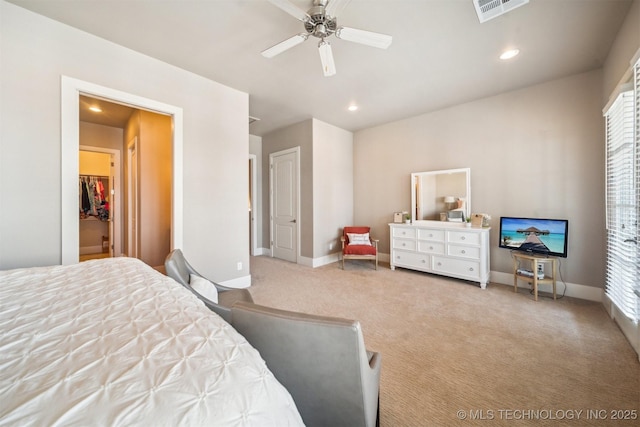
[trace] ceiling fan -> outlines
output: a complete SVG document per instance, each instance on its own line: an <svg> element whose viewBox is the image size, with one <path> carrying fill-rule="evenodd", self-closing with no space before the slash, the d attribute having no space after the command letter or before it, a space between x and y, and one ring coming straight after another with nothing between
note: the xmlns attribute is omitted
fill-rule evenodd
<svg viewBox="0 0 640 427"><path fill-rule="evenodd" d="M337 74L330 43L324 39L332 35L344 40L384 49L388 48L392 41L392 37L388 35L341 26L337 25L335 14L338 8L346 0L313 0L313 6L306 12L294 5L288 0L268 0L273 4L302 22L304 26L305 31L295 35L263 51L262 56L271 58L305 41L311 36L321 39L318 45L324 76L328 77Z"/></svg>

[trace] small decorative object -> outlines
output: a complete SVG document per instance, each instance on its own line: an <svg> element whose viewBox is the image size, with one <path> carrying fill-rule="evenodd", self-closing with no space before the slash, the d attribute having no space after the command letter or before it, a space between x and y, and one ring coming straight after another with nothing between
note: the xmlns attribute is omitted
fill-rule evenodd
<svg viewBox="0 0 640 427"><path fill-rule="evenodd" d="M409 213L408 212L404 212L404 216L405 222L406 224L410 224L411 222L411 217Z"/></svg>
<svg viewBox="0 0 640 427"><path fill-rule="evenodd" d="M402 223L404 218L404 216L402 212L394 212L394 223Z"/></svg>
<svg viewBox="0 0 640 427"><path fill-rule="evenodd" d="M491 219L491 215L487 214L483 214L483 218L482 227L489 227L489 222Z"/></svg>
<svg viewBox="0 0 640 427"><path fill-rule="evenodd" d="M483 214L475 214L475 213L471 215L471 225L474 227L482 227L483 218Z"/></svg>
<svg viewBox="0 0 640 427"><path fill-rule="evenodd" d="M488 214L484 213L480 213L476 214L472 214L471 216L472 226L475 227L489 227L489 222L491 218L492 217Z"/></svg>
<svg viewBox="0 0 640 427"><path fill-rule="evenodd" d="M472 225L472 219L471 217L467 217L466 220L466 227L471 227Z"/></svg>

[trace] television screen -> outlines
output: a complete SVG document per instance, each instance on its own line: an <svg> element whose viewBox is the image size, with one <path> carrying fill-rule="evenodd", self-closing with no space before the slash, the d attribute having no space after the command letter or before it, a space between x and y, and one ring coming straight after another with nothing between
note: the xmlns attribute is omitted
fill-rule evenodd
<svg viewBox="0 0 640 427"><path fill-rule="evenodd" d="M536 254L551 256L567 257L568 233L568 220L556 219L520 218L514 217L500 217L500 234L499 247L514 250L529 252Z"/></svg>

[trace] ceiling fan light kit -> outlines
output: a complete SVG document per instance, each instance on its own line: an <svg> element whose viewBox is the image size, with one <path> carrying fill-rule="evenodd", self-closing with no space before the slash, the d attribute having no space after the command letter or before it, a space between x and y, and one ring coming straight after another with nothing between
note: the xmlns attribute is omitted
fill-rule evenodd
<svg viewBox="0 0 640 427"><path fill-rule="evenodd" d="M336 18L330 14L337 10L340 4L346 0L313 0L313 6L305 13L287 0L268 0L273 4L297 19L303 22L305 32L293 36L263 51L261 55L271 58L303 42L310 36L321 39L318 46L324 76L328 77L337 74L330 43L324 39L334 34L340 39L382 49L388 48L392 41L392 37L388 35L346 27L338 27Z"/></svg>
<svg viewBox="0 0 640 427"><path fill-rule="evenodd" d="M336 69L333 57L330 43L322 39L319 44L319 52L324 75L326 77L332 76L336 74Z"/></svg>

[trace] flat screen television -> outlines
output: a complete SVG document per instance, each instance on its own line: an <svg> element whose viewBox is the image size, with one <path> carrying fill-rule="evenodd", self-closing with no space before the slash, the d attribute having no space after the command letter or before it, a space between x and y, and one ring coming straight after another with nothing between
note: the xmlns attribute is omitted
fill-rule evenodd
<svg viewBox="0 0 640 427"><path fill-rule="evenodd" d="M514 250L547 256L567 257L568 237L568 220L558 219L522 218L516 217L500 217L500 232L499 247Z"/></svg>

